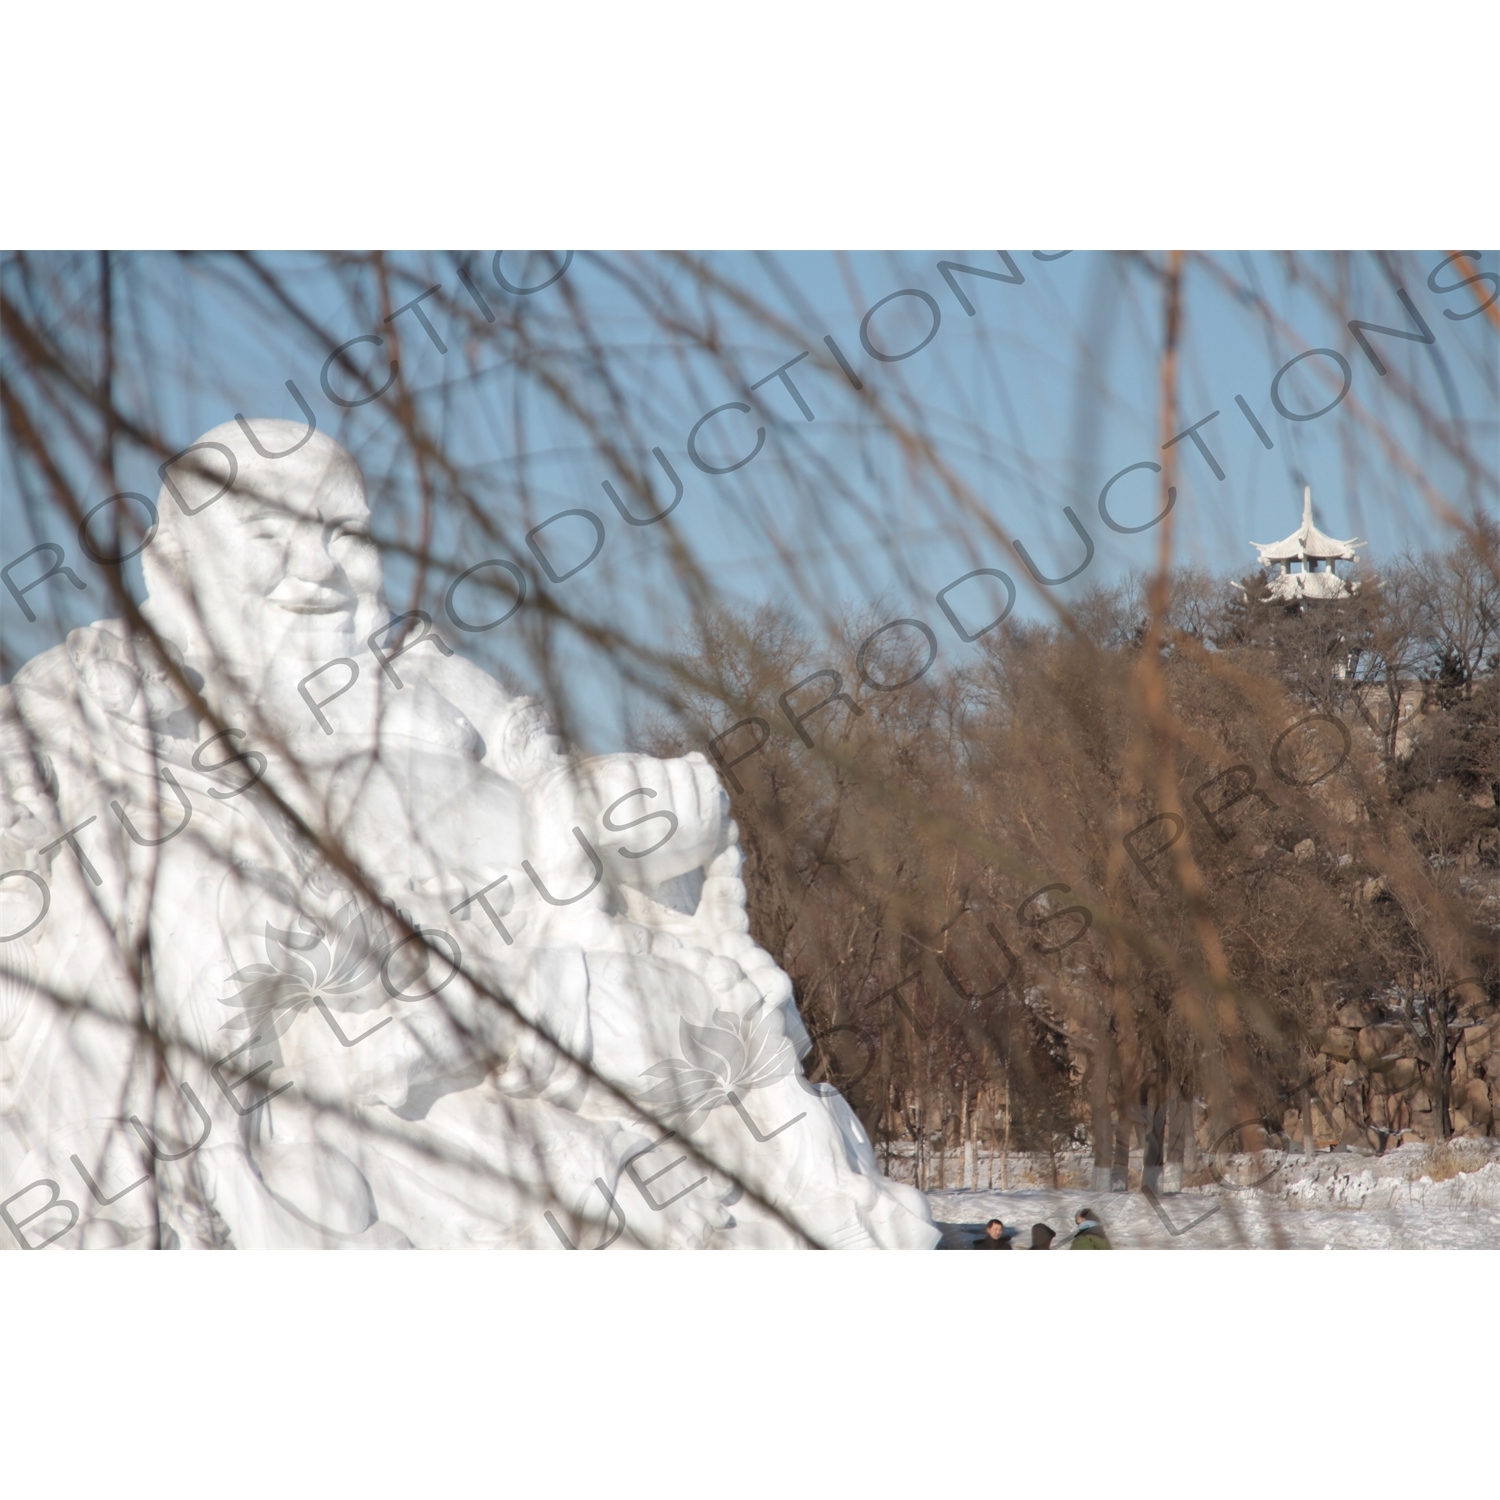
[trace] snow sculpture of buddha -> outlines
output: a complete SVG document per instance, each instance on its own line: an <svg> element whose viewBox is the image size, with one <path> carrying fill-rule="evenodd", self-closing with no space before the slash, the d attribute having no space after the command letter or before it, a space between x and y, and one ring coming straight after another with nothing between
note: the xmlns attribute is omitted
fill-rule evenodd
<svg viewBox="0 0 1500 1500"><path fill-rule="evenodd" d="M932 1246L937 1237L921 1195L885 1180L847 1102L803 1080L797 1059L808 1043L785 976L749 936L735 829L715 773L703 756L569 758L536 707L457 654L427 616L392 614L358 466L332 439L289 422L238 420L215 429L167 467L144 560L146 631L112 620L84 628L23 666L0 700L0 918L0 1044L0 1243L341 1246L786 1245L799 1239L758 1193L825 1245ZM608 1086L614 1084L722 1168L703 1167Z"/></svg>

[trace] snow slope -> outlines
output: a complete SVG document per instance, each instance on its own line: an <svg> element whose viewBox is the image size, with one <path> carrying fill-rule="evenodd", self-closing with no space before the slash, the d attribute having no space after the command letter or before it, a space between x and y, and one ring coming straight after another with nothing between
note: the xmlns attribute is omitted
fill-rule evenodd
<svg viewBox="0 0 1500 1500"><path fill-rule="evenodd" d="M1076 1209L1087 1204L1102 1220L1116 1249L1208 1249L1253 1248L1338 1249L1500 1248L1500 1157L1489 1151L1470 1159L1473 1169L1433 1180L1424 1150L1404 1148L1376 1159L1340 1153L1256 1164L1242 1158L1225 1175L1228 1183L1262 1180L1257 1187L1210 1186L1152 1200L1142 1192L1091 1194L1077 1189L928 1193L933 1215L944 1232L943 1248L964 1248L992 1216L1020 1229L1017 1246L1029 1244L1031 1224L1044 1221L1062 1237L1071 1232Z"/></svg>

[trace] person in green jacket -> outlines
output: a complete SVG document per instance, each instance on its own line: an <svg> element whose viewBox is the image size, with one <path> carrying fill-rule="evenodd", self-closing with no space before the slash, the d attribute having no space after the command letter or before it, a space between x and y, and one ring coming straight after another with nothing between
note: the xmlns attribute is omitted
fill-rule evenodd
<svg viewBox="0 0 1500 1500"><path fill-rule="evenodd" d="M1101 1224L1090 1209L1085 1207L1080 1209L1075 1217L1076 1230L1071 1243L1070 1249L1107 1250L1112 1248Z"/></svg>

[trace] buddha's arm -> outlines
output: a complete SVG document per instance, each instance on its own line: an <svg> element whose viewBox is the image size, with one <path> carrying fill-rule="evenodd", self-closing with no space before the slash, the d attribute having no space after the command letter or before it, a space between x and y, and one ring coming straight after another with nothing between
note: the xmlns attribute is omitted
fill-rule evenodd
<svg viewBox="0 0 1500 1500"><path fill-rule="evenodd" d="M718 852L727 819L727 800L714 769L700 753L666 760L641 755L617 754L576 760L568 756L535 700L510 696L497 681L475 665L456 655L429 662L431 684L468 717L485 741L484 765L526 788L532 805L532 820L544 845L557 842L559 856L576 853L571 828L579 824L598 847L616 853L618 873L631 884L656 884L704 866Z"/></svg>

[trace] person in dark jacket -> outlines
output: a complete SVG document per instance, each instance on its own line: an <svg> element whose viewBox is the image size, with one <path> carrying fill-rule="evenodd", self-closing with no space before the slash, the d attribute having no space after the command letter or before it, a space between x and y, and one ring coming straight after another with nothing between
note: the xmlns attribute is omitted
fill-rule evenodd
<svg viewBox="0 0 1500 1500"><path fill-rule="evenodd" d="M1090 1209L1085 1207L1080 1209L1075 1217L1076 1228L1070 1248L1075 1249L1107 1250L1112 1248L1101 1224Z"/></svg>
<svg viewBox="0 0 1500 1500"><path fill-rule="evenodd" d="M1044 1223L1035 1223L1031 1232L1031 1242L1029 1248L1033 1250L1046 1250L1050 1248L1056 1234Z"/></svg>
<svg viewBox="0 0 1500 1500"><path fill-rule="evenodd" d="M1006 1229L1002 1221L997 1218L989 1220L985 1236L973 1242L972 1248L988 1250L1010 1250L1015 1232Z"/></svg>

